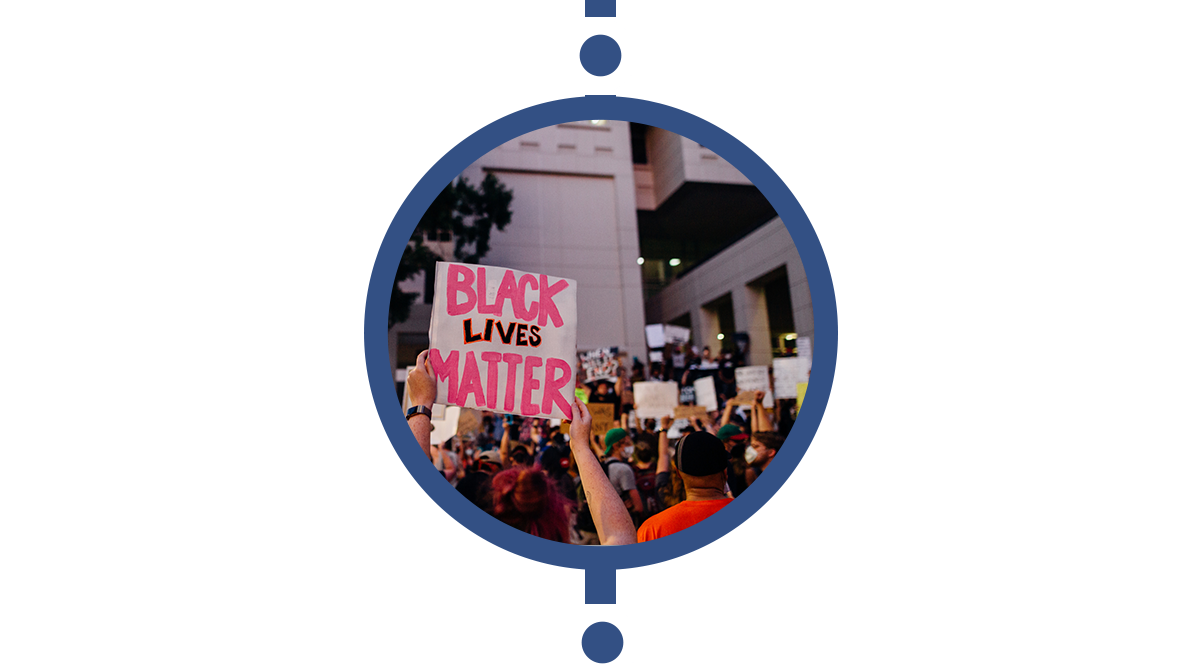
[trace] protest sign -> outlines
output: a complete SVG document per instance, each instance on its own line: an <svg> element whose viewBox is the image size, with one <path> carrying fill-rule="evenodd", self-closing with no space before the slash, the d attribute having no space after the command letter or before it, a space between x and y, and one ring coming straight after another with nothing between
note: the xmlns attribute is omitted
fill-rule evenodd
<svg viewBox="0 0 1200 665"><path fill-rule="evenodd" d="M478 436L482 423L482 415L480 411L473 409L464 408L460 410L457 427L457 434L461 441L474 441Z"/></svg>
<svg viewBox="0 0 1200 665"><path fill-rule="evenodd" d="M715 386L714 378L710 376L698 379L694 382L693 386L695 390L695 404L703 407L709 411L715 411L719 409Z"/></svg>
<svg viewBox="0 0 1200 665"><path fill-rule="evenodd" d="M682 430L690 425L689 421L685 419L678 419L678 418L673 421L667 432L668 439L672 439L672 440L681 438L683 434Z"/></svg>
<svg viewBox="0 0 1200 665"><path fill-rule="evenodd" d="M430 332L429 365L437 384L437 403L542 418L570 418L576 367L577 284L572 280L496 267L437 262Z"/></svg>
<svg viewBox="0 0 1200 665"><path fill-rule="evenodd" d="M737 395L728 401L736 406L749 406L755 403L755 391L739 391Z"/></svg>
<svg viewBox="0 0 1200 665"><path fill-rule="evenodd" d="M663 362L663 353L660 349L656 351L650 351L648 354L648 358L651 363L659 363Z"/></svg>
<svg viewBox="0 0 1200 665"><path fill-rule="evenodd" d="M796 340L796 354L797 356L811 359L812 355L812 337L801 337Z"/></svg>
<svg viewBox="0 0 1200 665"><path fill-rule="evenodd" d="M773 362L775 389L775 396L780 399L796 399L795 387L798 383L807 382L808 378L810 361L809 357L787 357L783 358L776 358Z"/></svg>
<svg viewBox="0 0 1200 665"><path fill-rule="evenodd" d="M765 395L763 402L764 408L773 408L774 402L772 394L769 369L765 366L748 366L735 369L735 377L738 393L745 391L763 391Z"/></svg>
<svg viewBox="0 0 1200 665"><path fill-rule="evenodd" d="M606 403L589 403L587 407L592 417L591 435L595 436L599 436L603 437L608 431L614 427L615 405Z"/></svg>
<svg viewBox="0 0 1200 665"><path fill-rule="evenodd" d="M673 416L677 419L684 419L697 418L703 421L709 420L709 415L707 410L703 406L685 405L675 407Z"/></svg>
<svg viewBox="0 0 1200 665"><path fill-rule="evenodd" d="M670 325L664 325L663 330L664 338L666 343L675 344L685 344L689 342L691 337L691 333L690 329L682 327Z"/></svg>
<svg viewBox="0 0 1200 665"><path fill-rule="evenodd" d="M432 428L430 434L430 441L431 445L439 445L456 435L460 413L460 408L456 406L445 407L442 418L431 418L431 422Z"/></svg>
<svg viewBox="0 0 1200 665"><path fill-rule="evenodd" d="M614 383L617 379L620 365L617 357L618 347L605 347L578 354L585 374L585 383L600 380L606 380Z"/></svg>
<svg viewBox="0 0 1200 665"><path fill-rule="evenodd" d="M804 399L808 385L809 383L805 382L796 384L797 400L797 408L800 408Z"/></svg>
<svg viewBox="0 0 1200 665"><path fill-rule="evenodd" d="M695 390L693 386L680 387L679 400L681 404L695 404Z"/></svg>
<svg viewBox="0 0 1200 665"><path fill-rule="evenodd" d="M673 415L674 409L678 404L678 385L673 382L637 382L633 384L636 409L639 418L647 418L658 419L664 416Z"/></svg>
<svg viewBox="0 0 1200 665"><path fill-rule="evenodd" d="M647 343L647 347L651 349L661 349L665 344L665 339L664 326L661 324L652 324L645 327Z"/></svg>

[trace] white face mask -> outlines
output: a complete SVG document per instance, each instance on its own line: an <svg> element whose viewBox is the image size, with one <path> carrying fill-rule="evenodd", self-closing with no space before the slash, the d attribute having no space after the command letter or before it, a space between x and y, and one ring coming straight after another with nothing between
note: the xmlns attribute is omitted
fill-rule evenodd
<svg viewBox="0 0 1200 665"><path fill-rule="evenodd" d="M758 455L756 451L753 447L747 446L745 450L744 456L747 463L752 464L756 460Z"/></svg>
<svg viewBox="0 0 1200 665"><path fill-rule="evenodd" d="M626 458L632 455L634 451L634 446L627 446L623 448L623 453Z"/></svg>

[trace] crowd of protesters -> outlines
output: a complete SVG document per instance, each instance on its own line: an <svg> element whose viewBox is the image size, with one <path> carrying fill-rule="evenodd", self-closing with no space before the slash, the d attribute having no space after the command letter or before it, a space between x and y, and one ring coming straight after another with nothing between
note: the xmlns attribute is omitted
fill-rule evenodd
<svg viewBox="0 0 1200 665"><path fill-rule="evenodd" d="M714 358L709 349L664 348L663 362L646 367L635 358L631 369L622 368L614 383L604 379L580 387L587 400L574 401L571 421L556 428L547 420L483 412L478 433L452 437L441 444L430 444L431 422L426 414L409 418L409 425L425 453L464 498L505 523L536 536L564 543L613 545L643 542L671 535L705 519L747 490L772 462L794 421L796 400L776 400L773 409L764 408L764 393L755 392L753 404L735 404L734 368L740 363L728 352ZM679 427L672 415L656 420L638 418L631 385L637 381L673 380L686 387L702 376L713 376L720 408ZM411 404L431 408L437 389L426 363L427 352L422 352L407 381ZM602 436L592 436L592 417L585 403L613 404L620 420Z"/></svg>

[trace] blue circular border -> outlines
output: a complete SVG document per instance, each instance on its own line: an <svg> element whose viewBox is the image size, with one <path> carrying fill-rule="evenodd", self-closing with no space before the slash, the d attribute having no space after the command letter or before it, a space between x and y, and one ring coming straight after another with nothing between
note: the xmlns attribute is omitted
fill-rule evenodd
<svg viewBox="0 0 1200 665"><path fill-rule="evenodd" d="M543 103L515 112L482 128L451 149L422 178L402 204L384 238L371 275L366 302L364 340L368 378L379 417L399 457L425 492L458 522L492 544L535 561L567 568L610 570L646 566L683 556L724 536L760 509L790 476L809 447L826 408L834 376L838 338L837 317L832 278L816 233L798 201L774 171L749 148L721 129L696 116L668 106L644 100L611 96L586 96ZM508 141L544 127L596 118L631 121L667 129L709 147L751 180L770 202L795 241L809 282L815 327L814 352L809 387L794 426L769 470L734 502L699 524L671 536L646 543L612 547L589 547L553 542L521 532L491 517L458 493L428 461L409 430L395 390L388 354L388 310L395 272L407 243L421 216L444 186L492 149Z"/></svg>

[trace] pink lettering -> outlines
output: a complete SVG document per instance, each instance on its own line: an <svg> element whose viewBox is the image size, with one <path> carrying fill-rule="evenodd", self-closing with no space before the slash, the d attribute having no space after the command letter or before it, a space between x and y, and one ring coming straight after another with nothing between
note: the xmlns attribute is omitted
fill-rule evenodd
<svg viewBox="0 0 1200 665"><path fill-rule="evenodd" d="M538 290L538 280L536 276L531 274L525 274L520 279L518 283L518 291L517 295L513 300L514 312L517 317L527 321L533 321L538 315L539 306L536 300L527 306L525 298L526 289L530 287L535 291Z"/></svg>
<svg viewBox="0 0 1200 665"><path fill-rule="evenodd" d="M527 416L533 416L539 414L539 405L531 400L532 392L540 387L540 382L532 377L533 370L542 365L542 359L535 356L530 356L525 359L525 365L523 375L522 395L521 406L521 414Z"/></svg>
<svg viewBox="0 0 1200 665"><path fill-rule="evenodd" d="M476 296L474 291L471 287L473 276L470 269L462 265L450 264L448 268L447 285L447 313L451 316L456 316L468 313L476 306ZM466 300L463 304L458 302L458 293L466 294Z"/></svg>
<svg viewBox="0 0 1200 665"><path fill-rule="evenodd" d="M545 384L542 402L542 413L548 415L552 413L552 405L557 405L563 413L569 416L571 412L571 404L564 396L561 389L570 382L570 365L564 360L557 358L546 358Z"/></svg>
<svg viewBox="0 0 1200 665"><path fill-rule="evenodd" d="M486 268L480 266L477 270L478 276L477 284L478 298L478 312L482 314L487 314L502 315L502 309L499 298L491 306L486 303L487 286L486 277Z"/></svg>
<svg viewBox="0 0 1200 665"><path fill-rule="evenodd" d="M451 352L447 358L443 359L438 349L432 348L428 357L430 365L434 373L435 381L443 380L448 381L447 401L452 404L458 404L458 366L459 354L457 350Z"/></svg>
<svg viewBox="0 0 1200 665"><path fill-rule="evenodd" d="M476 408L483 407L485 399L479 371L476 361L474 351L467 351L465 359L463 374L458 393L458 401L454 401L461 406L466 406L466 399L469 395L474 397Z"/></svg>
<svg viewBox="0 0 1200 665"><path fill-rule="evenodd" d="M517 283L513 271L506 270L499 287L496 298L496 307L503 313L505 300L511 301L514 314L519 318L525 318L518 309L517 296Z"/></svg>
<svg viewBox="0 0 1200 665"><path fill-rule="evenodd" d="M497 366L501 360L501 354L498 352L490 351L481 353L481 358L487 365L487 382L486 391L487 399L486 403L488 409L495 409L497 400L499 367Z"/></svg>
<svg viewBox="0 0 1200 665"><path fill-rule="evenodd" d="M523 355L512 353L506 353L501 357L508 366L506 385L506 390L503 410L507 412L514 412L516 392L516 383L518 367L523 361Z"/></svg>
<svg viewBox="0 0 1200 665"><path fill-rule="evenodd" d="M540 326L545 326L548 319L554 322L555 327L560 327L564 324L556 305L553 300L553 296L567 288L568 282L564 279L552 286L549 285L548 276L539 274L540 284L540 296L539 300L540 310L538 321Z"/></svg>

